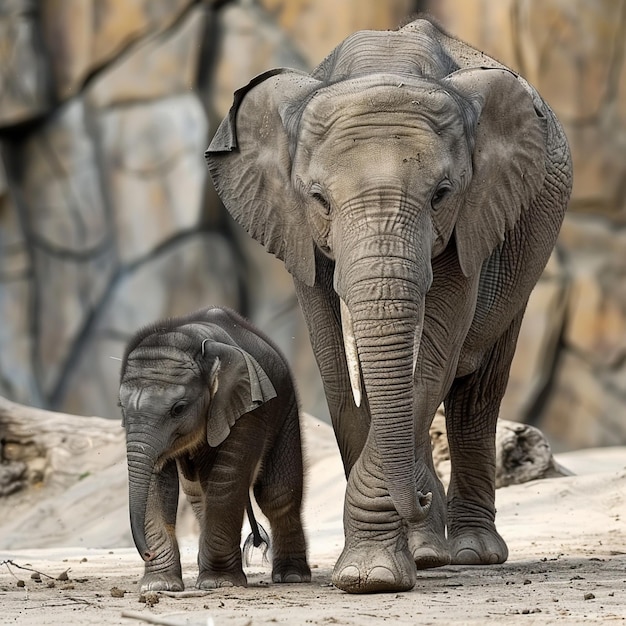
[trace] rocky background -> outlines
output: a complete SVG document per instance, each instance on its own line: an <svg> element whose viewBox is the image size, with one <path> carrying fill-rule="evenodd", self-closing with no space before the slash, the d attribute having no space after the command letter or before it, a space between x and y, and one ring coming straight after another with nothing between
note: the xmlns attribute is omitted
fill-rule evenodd
<svg viewBox="0 0 626 626"><path fill-rule="evenodd" d="M289 276L278 261L266 253L231 221L214 194L202 156L213 132L231 104L232 92L259 72L277 66L312 68L338 43L354 30L394 28L418 10L429 10L453 33L521 72L539 89L563 122L574 154L574 194L556 252L530 302L501 416L540 427L556 449L626 444L626 2L622 0L30 0L0 0L0 395L22 403L72 413L116 418L119 363L127 338L142 324L212 304L226 304L244 313L278 342L294 367L304 409L316 415L327 415L323 394Z"/></svg>

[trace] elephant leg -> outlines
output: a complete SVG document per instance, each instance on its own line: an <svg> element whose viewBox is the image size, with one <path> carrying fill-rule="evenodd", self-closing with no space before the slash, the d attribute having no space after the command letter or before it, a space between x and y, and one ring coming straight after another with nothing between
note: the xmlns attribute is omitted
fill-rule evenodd
<svg viewBox="0 0 626 626"><path fill-rule="evenodd" d="M424 493L432 492L433 498L429 514L424 520L416 523L407 523L407 533L409 548L417 569L426 569L444 566L449 564L451 560L449 548L446 536L446 500L445 491L441 482L436 475L432 460L431 443L429 439L421 445L418 444L416 458L422 460L416 463L415 472L415 480L418 490Z"/></svg>
<svg viewBox="0 0 626 626"><path fill-rule="evenodd" d="M199 571L196 587L202 589L237 586L247 586L247 579L243 571L240 543L244 511L249 495L249 490L254 470L258 463L264 440L264 428L257 415L248 414L246 418L235 423L229 436L217 451L213 465L208 475L201 478L204 494L198 561Z"/></svg>
<svg viewBox="0 0 626 626"><path fill-rule="evenodd" d="M148 505L146 513L146 535L149 545L155 546L156 557L152 560L145 563L145 571L140 583L140 591L180 591L184 590L179 550L175 534L176 517L178 504L179 486L177 469L175 461L169 461L161 471L153 476L148 497Z"/></svg>
<svg viewBox="0 0 626 626"><path fill-rule="evenodd" d="M496 530L495 521L495 433L501 400L505 392L516 343L523 315L523 310L516 317L505 332L486 354L479 369L472 373L455 380L445 403L447 430L451 462L451 478L448 490L448 534L453 564L473 565L502 563L508 558L508 550L505 542Z"/></svg>
<svg viewBox="0 0 626 626"><path fill-rule="evenodd" d="M294 398L287 417L272 449L264 460L262 472L254 485L254 497L271 524L273 561L272 578L273 582L286 583L310 582L311 574L306 555L306 544L301 515L301 507L303 488L303 466L297 403Z"/></svg>
<svg viewBox="0 0 626 626"><path fill-rule="evenodd" d="M319 261L320 271L318 275L318 281L314 287L309 287L294 278L296 292L309 332L312 347L321 376L334 430L344 467L346 478L361 453L369 431L370 419L365 396L360 407L356 406L350 390L351 386L346 362L339 307L339 299L332 287L332 268L326 259Z"/></svg>
<svg viewBox="0 0 626 626"><path fill-rule="evenodd" d="M183 463L189 462L185 460L179 459L177 461L180 484L187 500L200 526L202 525L202 520L204 508L204 494L201 485L197 479L189 479L183 469Z"/></svg>
<svg viewBox="0 0 626 626"><path fill-rule="evenodd" d="M447 565L451 559L448 541L446 537L447 509L445 490L435 471L432 455L430 428L434 416L453 381L462 344L473 315L476 285L464 278L456 260L456 250L451 245L442 255L433 261L433 282L426 301L424 328L415 375L415 397L414 401L416 456L415 478L417 489L425 493L432 492L433 498L428 516L420 522L407 524L409 548L419 570Z"/></svg>
<svg viewBox="0 0 626 626"><path fill-rule="evenodd" d="M242 523L246 494L237 492L228 494L222 493L215 499L215 492L208 498L204 511L200 537L200 547L198 557L199 574L195 586L200 589L212 589L222 587L247 586L247 579L243 571L240 544Z"/></svg>
<svg viewBox="0 0 626 626"><path fill-rule="evenodd" d="M332 579L334 586L351 593L392 592L409 590L415 585L417 578L416 568L408 546L404 523L396 511L386 488L381 460L371 431L361 455L349 475L344 508L344 524L345 546L334 568Z"/></svg>

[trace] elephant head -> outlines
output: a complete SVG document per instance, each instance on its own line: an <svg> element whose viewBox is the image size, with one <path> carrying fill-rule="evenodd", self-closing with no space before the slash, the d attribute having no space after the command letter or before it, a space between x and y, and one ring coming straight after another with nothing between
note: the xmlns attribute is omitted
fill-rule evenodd
<svg viewBox="0 0 626 626"><path fill-rule="evenodd" d="M542 186L545 175L545 137L541 116L535 109L530 93L516 75L505 69L460 69L431 41L431 55L424 55L424 41L415 43L418 33L404 29L393 33L364 31L345 41L311 76L284 68L261 75L236 93L232 109L217 131L206 155L215 186L227 209L249 233L283 261L295 279L313 287L315 283L317 250L334 262L334 288L339 297L346 357L355 403L359 404L365 392L387 486L397 511L406 519L417 520L425 514L413 484L415 441L413 418L414 372L419 353L426 299L433 278L431 262L449 246L455 246L458 262L465 278L477 278L484 260L497 247Z"/></svg>
<svg viewBox="0 0 626 626"><path fill-rule="evenodd" d="M139 332L129 343L122 364L120 391L120 402L126 434L129 477L129 505L133 538L139 552L146 561L153 559L156 551L150 547L146 532L146 513L159 472L167 462L186 453L192 454L204 446L217 447L224 441L239 418L276 396L276 392L266 373L256 360L238 347L224 330L212 324L193 322L176 325L174 320L159 326L149 327Z"/></svg>

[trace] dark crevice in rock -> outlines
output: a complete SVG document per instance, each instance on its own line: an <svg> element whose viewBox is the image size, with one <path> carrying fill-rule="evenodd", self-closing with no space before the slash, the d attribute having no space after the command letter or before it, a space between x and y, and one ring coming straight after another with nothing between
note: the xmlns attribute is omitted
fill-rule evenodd
<svg viewBox="0 0 626 626"><path fill-rule="evenodd" d="M88 235L86 223L82 213L81 204L78 191L73 184L72 173L65 170L58 156L49 139L48 133L41 133L40 144L41 149L47 156L46 160L52 171L59 180L65 181L68 193L63 197L67 204L67 213L71 216L72 221L76 228L76 234L78 239L82 239ZM74 172L75 176L80 172Z"/></svg>
<svg viewBox="0 0 626 626"><path fill-rule="evenodd" d="M23 313L27 320L27 333L31 337L30 348L30 367L32 374L32 382L36 396L31 399L31 405L41 407L44 396L40 383L43 379L42 364L39 348L41 336L38 312L41 308L41 283L36 264L36 260L32 240L33 233L28 218L28 211L24 204L23 194L15 181L21 178L15 175L20 169L20 164L19 152L13 142L2 142L0 146L0 156L3 160L6 176L6 184L13 201L19 226L24 238L24 254L28 257L31 279L31 287L28 292L27 307Z"/></svg>
<svg viewBox="0 0 626 626"><path fill-rule="evenodd" d="M61 407L66 394L69 381L77 366L83 351L93 335L93 330L99 318L105 309L106 303L113 293L119 271L114 270L112 276L100 297L85 313L82 320L82 324L71 345L56 383L48 395L47 406L54 410Z"/></svg>
<svg viewBox="0 0 626 626"><path fill-rule="evenodd" d="M137 34L129 38L125 44L119 49L113 57L106 58L98 65L93 68L84 78L79 88L81 92L86 90L93 81L97 79L100 75L111 67L119 62L126 56L132 53L135 48L143 45L149 41L167 38L173 31L177 29L180 25L202 0L190 0L189 4L162 29L156 32L148 30Z"/></svg>
<svg viewBox="0 0 626 626"><path fill-rule="evenodd" d="M112 271L111 277L97 302L90 307L83 318L83 322L70 348L57 380L48 396L48 405L54 410L58 410L62 405L68 389L69 382L79 363L84 350L91 340L96 337L95 328L101 316L107 309L107 304L115 293L121 281L142 266L151 262L179 245L184 241L198 235L200 231L196 229L181 231L153 248L148 254L124 266L119 266Z"/></svg>

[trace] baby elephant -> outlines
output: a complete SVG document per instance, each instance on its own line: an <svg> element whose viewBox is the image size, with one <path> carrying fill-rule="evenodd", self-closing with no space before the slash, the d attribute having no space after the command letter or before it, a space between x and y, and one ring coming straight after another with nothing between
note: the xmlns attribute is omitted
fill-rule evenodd
<svg viewBox="0 0 626 626"><path fill-rule="evenodd" d="M198 560L199 572L196 587L204 589L232 585L246 586L240 546L242 522L251 487L258 504L270 522L273 533L273 582L306 582L311 579L301 518L303 470L298 405L287 363L278 350L243 318L227 308L209 308L185 317L161 321L138 332L129 343L122 363L120 398L127 443L130 515L133 540L146 565L140 590L183 590L183 584L179 552L175 534L179 481L199 521L201 531Z"/></svg>

